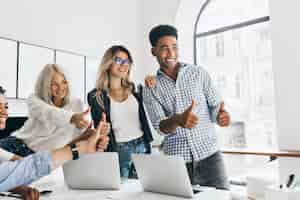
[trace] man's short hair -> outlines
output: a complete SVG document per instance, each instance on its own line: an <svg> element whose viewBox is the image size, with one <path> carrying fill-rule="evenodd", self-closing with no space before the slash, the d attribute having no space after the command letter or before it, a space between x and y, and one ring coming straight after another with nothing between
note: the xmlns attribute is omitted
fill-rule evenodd
<svg viewBox="0 0 300 200"><path fill-rule="evenodd" d="M1 86L0 87L0 95L5 95L6 90Z"/></svg>
<svg viewBox="0 0 300 200"><path fill-rule="evenodd" d="M160 25L153 27L149 34L150 44L151 42L152 47L156 46L157 43L160 38L164 36L173 36L177 39L178 38L177 29L174 27L170 25Z"/></svg>

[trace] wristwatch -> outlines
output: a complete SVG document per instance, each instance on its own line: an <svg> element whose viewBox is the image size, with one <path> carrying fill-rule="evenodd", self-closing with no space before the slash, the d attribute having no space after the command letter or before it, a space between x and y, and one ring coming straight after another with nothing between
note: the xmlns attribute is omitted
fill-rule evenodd
<svg viewBox="0 0 300 200"><path fill-rule="evenodd" d="M72 153L72 159L75 160L79 159L79 154L77 146L75 143L71 143L73 144L70 144L70 146Z"/></svg>

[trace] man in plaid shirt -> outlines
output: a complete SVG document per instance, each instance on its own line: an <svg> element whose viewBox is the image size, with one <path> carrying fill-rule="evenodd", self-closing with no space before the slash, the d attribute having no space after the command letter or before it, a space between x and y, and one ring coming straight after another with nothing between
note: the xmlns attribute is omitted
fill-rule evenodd
<svg viewBox="0 0 300 200"><path fill-rule="evenodd" d="M219 189L229 189L229 185L226 174L223 159L218 146L214 123L216 123L220 126L228 126L230 122L230 117L224 108L224 103L214 87L210 76L203 68L178 62L177 32L176 28L168 25L159 25L152 29L149 36L152 47L152 53L156 58L160 66L156 78L157 84L153 87L144 89L143 94L143 98L150 118L154 127L158 133L164 135L163 150L167 155L181 155L185 160L188 171L192 184L197 184L215 187Z"/></svg>

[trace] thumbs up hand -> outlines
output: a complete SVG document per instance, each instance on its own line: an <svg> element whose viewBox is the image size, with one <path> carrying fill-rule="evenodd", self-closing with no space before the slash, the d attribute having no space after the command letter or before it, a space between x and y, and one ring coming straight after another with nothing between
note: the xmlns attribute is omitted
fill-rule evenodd
<svg viewBox="0 0 300 200"><path fill-rule="evenodd" d="M229 126L230 122L230 117L229 113L225 110L225 107L224 102L221 102L221 103L218 115L217 116L217 122L219 126L224 127Z"/></svg>
<svg viewBox="0 0 300 200"><path fill-rule="evenodd" d="M99 139L97 143L97 150L100 151L104 151L107 147L109 139L108 135L110 130L110 122L109 124L106 120L106 115L103 111L102 116L101 121L100 121L96 130L97 134L100 135Z"/></svg>
<svg viewBox="0 0 300 200"><path fill-rule="evenodd" d="M110 130L110 122L109 124L106 120L106 115L103 111L102 116L101 121L100 121L98 126L101 126L100 130L100 134L108 135Z"/></svg>
<svg viewBox="0 0 300 200"><path fill-rule="evenodd" d="M101 152L105 151L109 142L109 138L108 135L110 128L110 123L106 122L106 116L103 112L101 120L98 125L96 129L91 128L91 127L85 130L85 132L83 133L78 137L74 139L71 143L75 143L80 141L84 141L88 143L86 149L87 147L87 152L94 153L92 152L101 151Z"/></svg>
<svg viewBox="0 0 300 200"><path fill-rule="evenodd" d="M90 112L90 108L89 108L85 111L80 113L76 113L72 115L70 122L76 126L76 127L80 129L87 128L89 125L89 121L87 120L87 116L88 116Z"/></svg>
<svg viewBox="0 0 300 200"><path fill-rule="evenodd" d="M193 99L192 102L190 106L182 113L178 115L178 122L179 126L183 127L184 128L192 128L196 126L198 122L198 117L193 113L193 109L196 107L196 103Z"/></svg>
<svg viewBox="0 0 300 200"><path fill-rule="evenodd" d="M102 152L106 149L109 142L109 138L108 136L101 133L101 129L103 128L103 123L100 122L97 127L96 129L88 129L89 133L87 137L87 139L82 138L82 139L87 141L87 152L89 153L93 153L98 151Z"/></svg>

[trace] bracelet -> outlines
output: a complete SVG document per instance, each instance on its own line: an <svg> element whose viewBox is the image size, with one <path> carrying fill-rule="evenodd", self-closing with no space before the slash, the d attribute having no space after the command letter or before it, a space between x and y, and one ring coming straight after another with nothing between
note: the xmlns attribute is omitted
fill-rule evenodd
<svg viewBox="0 0 300 200"><path fill-rule="evenodd" d="M72 153L72 159L74 160L78 160L79 158L79 154L77 146L75 143L72 143L70 146Z"/></svg>

